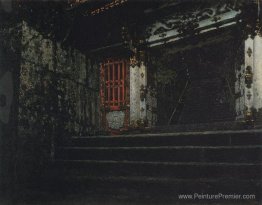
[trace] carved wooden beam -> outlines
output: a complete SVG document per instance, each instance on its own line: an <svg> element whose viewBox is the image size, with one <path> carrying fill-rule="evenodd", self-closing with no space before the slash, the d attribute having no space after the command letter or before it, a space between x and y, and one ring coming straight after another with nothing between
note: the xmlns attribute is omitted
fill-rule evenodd
<svg viewBox="0 0 262 205"><path fill-rule="evenodd" d="M230 26L235 24L239 21L238 17L241 12L239 7L224 3L225 4L216 4L211 7L199 9L197 7L196 10L180 13L182 12L177 12L172 15L168 16L161 20L159 20L147 28L147 33L148 37L147 40L147 44L151 47L157 46L162 44L176 41L186 36L191 35L195 35L213 30L224 27Z"/></svg>

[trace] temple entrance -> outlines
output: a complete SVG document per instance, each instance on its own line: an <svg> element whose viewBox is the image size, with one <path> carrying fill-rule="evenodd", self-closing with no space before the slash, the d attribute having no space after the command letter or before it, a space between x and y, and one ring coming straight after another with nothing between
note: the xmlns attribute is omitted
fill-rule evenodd
<svg viewBox="0 0 262 205"><path fill-rule="evenodd" d="M233 121L235 118L235 107L234 84L235 73L234 72L234 63L235 55L233 49L233 42L222 42L224 43L213 44L208 46L192 49L176 55L174 62L171 62L176 69L177 75L170 83L165 85L165 88L161 87L158 87L158 105L159 125L166 125L200 123L204 123L224 121Z"/></svg>
<svg viewBox="0 0 262 205"><path fill-rule="evenodd" d="M122 129L128 126L129 114L127 104L128 106L128 87L127 83L128 69L128 62L123 59L106 59L101 65L100 69L101 73L100 76L101 80L100 81L100 97L101 103L100 107L101 113L101 120L104 130L108 131L112 134L117 134Z"/></svg>

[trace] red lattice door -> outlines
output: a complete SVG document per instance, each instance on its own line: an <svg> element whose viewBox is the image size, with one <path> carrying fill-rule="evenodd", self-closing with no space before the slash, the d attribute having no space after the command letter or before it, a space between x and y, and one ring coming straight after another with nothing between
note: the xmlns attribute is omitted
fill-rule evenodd
<svg viewBox="0 0 262 205"><path fill-rule="evenodd" d="M107 60L101 64L101 82L100 87L101 109L101 113L102 125L104 129L109 131L112 133L117 133L127 128L128 124L129 116L129 81L128 79L129 75L128 62L125 60Z"/></svg>

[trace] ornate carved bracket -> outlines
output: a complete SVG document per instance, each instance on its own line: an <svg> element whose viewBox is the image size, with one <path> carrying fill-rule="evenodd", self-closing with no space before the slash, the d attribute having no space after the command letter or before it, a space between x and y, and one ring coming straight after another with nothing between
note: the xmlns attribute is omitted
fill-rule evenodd
<svg viewBox="0 0 262 205"><path fill-rule="evenodd" d="M144 64L146 60L146 56L145 51L141 50L137 52L137 49L133 56L130 57L130 63L131 67L140 66L143 62Z"/></svg>
<svg viewBox="0 0 262 205"><path fill-rule="evenodd" d="M253 83L253 75L251 66L247 66L245 73L245 81L247 88L251 88L251 84Z"/></svg>
<svg viewBox="0 0 262 205"><path fill-rule="evenodd" d="M253 123L254 121L253 113L252 110L246 109L245 112L245 119L246 123Z"/></svg>
<svg viewBox="0 0 262 205"><path fill-rule="evenodd" d="M130 66L133 67L137 66L139 63L137 59L137 56L135 55L131 57L130 58Z"/></svg>
<svg viewBox="0 0 262 205"><path fill-rule="evenodd" d="M140 90L140 100L143 101L145 100L147 92L147 88L143 85L141 85Z"/></svg>
<svg viewBox="0 0 262 205"><path fill-rule="evenodd" d="M262 26L258 18L257 21L256 26L255 33L261 37L262 37Z"/></svg>

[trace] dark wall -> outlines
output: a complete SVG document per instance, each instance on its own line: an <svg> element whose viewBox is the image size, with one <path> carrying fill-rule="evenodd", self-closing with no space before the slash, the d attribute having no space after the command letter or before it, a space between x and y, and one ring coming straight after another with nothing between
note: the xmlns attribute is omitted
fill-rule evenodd
<svg viewBox="0 0 262 205"><path fill-rule="evenodd" d="M64 142L71 136L92 135L96 133L99 129L99 68L95 62L79 51L70 47L64 47L59 43L45 37L34 28L23 22L22 27L21 67L20 76L19 103L19 121L18 132L21 145L19 151L23 156L23 160L18 163L22 170L20 178L23 179L31 178L33 173L37 176L48 169L46 165L54 156L55 147Z"/></svg>
<svg viewBox="0 0 262 205"><path fill-rule="evenodd" d="M213 43L208 45L198 46L194 48L180 52L172 53L172 48L165 49L168 54L158 57L159 61L163 58L167 58L161 66L157 67L163 70L158 72L158 77L162 77L161 74L166 72L170 78L171 74L172 69L175 73L172 79L167 79L163 82L158 83L158 121L159 125L167 125L174 110L175 112L169 124L201 123L205 123L221 121L234 121L236 116L235 109L235 62L237 51L233 48L236 48L237 39L230 38L232 39L217 43Z"/></svg>
<svg viewBox="0 0 262 205"><path fill-rule="evenodd" d="M54 146L65 141L72 135L91 135L96 134L99 130L99 67L97 62L79 51L67 45L65 46L46 32L44 33L38 29L40 25L27 24L19 10L4 2L4 4L0 4L0 165L0 191L3 196L7 196L7 190L11 194L16 192L15 189L19 187L35 180L48 169L47 166L54 155Z"/></svg>
<svg viewBox="0 0 262 205"><path fill-rule="evenodd" d="M15 12L13 12L7 1L4 5L0 4L0 198L7 197L12 193L16 179L16 166L17 132L18 99L19 76L20 64L20 52L21 36L19 20Z"/></svg>

